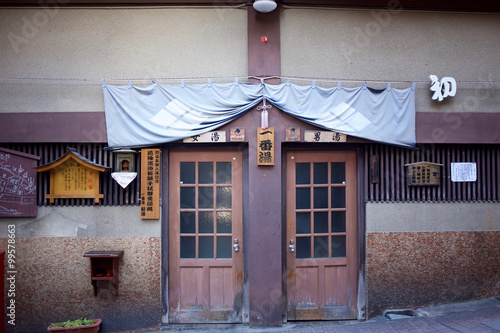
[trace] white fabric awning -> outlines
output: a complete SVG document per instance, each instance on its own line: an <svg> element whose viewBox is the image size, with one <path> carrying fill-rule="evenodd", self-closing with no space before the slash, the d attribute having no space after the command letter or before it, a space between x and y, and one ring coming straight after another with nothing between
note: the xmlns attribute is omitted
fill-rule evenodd
<svg viewBox="0 0 500 333"><path fill-rule="evenodd" d="M115 86L103 84L108 141L108 145L113 148L145 146L180 140L210 131L222 126L241 116L255 107L265 98L270 103L285 112L303 121L325 129L379 142L409 147L415 147L415 86L400 90L391 88L389 83L386 89L372 89L365 85L355 88L336 87L327 89L315 86L300 86L288 83L276 85L249 83L178 85L170 85L154 83L145 89L130 85L124 86Z"/></svg>

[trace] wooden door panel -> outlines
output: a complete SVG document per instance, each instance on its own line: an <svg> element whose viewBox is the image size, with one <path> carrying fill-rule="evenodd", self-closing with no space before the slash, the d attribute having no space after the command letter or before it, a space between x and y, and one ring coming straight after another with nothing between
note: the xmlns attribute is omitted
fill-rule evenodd
<svg viewBox="0 0 500 333"><path fill-rule="evenodd" d="M223 151L170 152L169 165L169 319L169 323L237 323L241 321L243 278L242 211L242 191L241 152ZM236 251L233 247L233 242L239 246Z"/></svg>
<svg viewBox="0 0 500 333"><path fill-rule="evenodd" d="M287 248L287 282L288 320L317 320L356 319L357 277L356 242L357 206L356 157L355 152L288 152L287 157Z"/></svg>

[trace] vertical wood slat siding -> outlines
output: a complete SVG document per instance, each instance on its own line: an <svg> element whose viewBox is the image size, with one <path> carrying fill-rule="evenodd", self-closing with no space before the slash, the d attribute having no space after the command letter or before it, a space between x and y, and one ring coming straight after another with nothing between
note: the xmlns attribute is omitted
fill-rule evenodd
<svg viewBox="0 0 500 333"><path fill-rule="evenodd" d="M44 165L51 162L65 154L67 151L68 147L73 147L83 156L96 163L106 166L111 167L107 172L101 174L101 186L100 193L104 194L104 198L100 200L99 205L105 206L118 205L140 205L140 196L138 192L139 172L136 180L135 180L124 189L120 186L112 179L111 174L114 170L113 160L113 152L104 149L106 144L49 144L37 143L35 144L2 144L2 147L29 154L35 155L40 157L39 165ZM50 172L38 173L37 186L37 205L42 206L49 206L49 199L45 199L45 195L49 193L49 184ZM94 199L56 199L53 205L58 206L95 206ZM136 170L140 171L140 158L136 157Z"/></svg>
<svg viewBox="0 0 500 333"><path fill-rule="evenodd" d="M365 201L372 202L388 202L449 201L453 202L474 201L498 201L500 197L500 177L499 173L500 163L500 145L459 145L455 144L445 145L419 145L419 151L379 144L370 144L366 150L365 161L366 174L365 181ZM423 161L442 164L440 182L440 186L408 186L406 176L406 164ZM477 170L477 182L451 182L451 162L475 162ZM380 172L379 183L372 183L369 176L370 170L370 159L371 155L378 155Z"/></svg>

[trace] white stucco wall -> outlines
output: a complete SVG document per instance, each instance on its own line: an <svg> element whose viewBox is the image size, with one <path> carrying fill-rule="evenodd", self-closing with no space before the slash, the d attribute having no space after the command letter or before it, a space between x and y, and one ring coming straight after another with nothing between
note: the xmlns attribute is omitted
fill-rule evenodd
<svg viewBox="0 0 500 333"><path fill-rule="evenodd" d="M373 232L431 232L454 231L500 231L500 203L471 203L462 202L458 203L366 203L366 230L368 233Z"/></svg>
<svg viewBox="0 0 500 333"><path fill-rule="evenodd" d="M281 76L292 77L311 77L328 79L397 81L427 81L417 84L416 109L421 112L443 111L452 112L500 112L500 85L478 84L459 84L457 95L441 103L431 101L432 94L429 90L429 75L433 74L439 77L450 76L459 81L500 81L500 58L497 53L500 48L500 14L447 13L437 12L386 11L296 8L287 8L282 11L281 24ZM354 83L343 82L344 86L360 85L359 81ZM393 86L408 87L408 83L394 84ZM375 87L384 87L379 84L371 83ZM336 86L336 82L323 85ZM323 84L317 80L316 85Z"/></svg>
<svg viewBox="0 0 500 333"><path fill-rule="evenodd" d="M52 10L39 8L27 9L0 9L0 78L45 78L68 79L68 81L10 81L0 80L0 112L37 112L104 111L100 79L183 78L200 77L247 76L247 13L245 9L212 7L188 9L178 8L57 8ZM137 85L150 85L151 81L133 81ZM109 84L125 85L127 81L115 82Z"/></svg>
<svg viewBox="0 0 500 333"><path fill-rule="evenodd" d="M37 218L2 218L0 221L0 237L8 237L8 225L15 224L15 237L160 237L161 233L161 219L157 220L140 220L140 206L108 206L66 207L42 206L37 208Z"/></svg>

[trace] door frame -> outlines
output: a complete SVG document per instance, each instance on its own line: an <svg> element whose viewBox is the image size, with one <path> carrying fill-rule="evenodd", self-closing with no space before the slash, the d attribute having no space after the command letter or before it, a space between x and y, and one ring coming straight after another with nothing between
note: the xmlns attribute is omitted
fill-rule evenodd
<svg viewBox="0 0 500 333"><path fill-rule="evenodd" d="M210 145L195 143L186 144L180 143L169 143L161 146L161 180L161 191L160 195L161 215L161 297L161 321L162 325L167 325L172 324L169 320L169 243L169 190L170 184L168 175L170 170L169 155L170 151L201 151L236 151L242 154L242 222L243 244L248 244L246 228L247 223L246 210L247 212L248 186L248 148L247 144L222 143L215 145ZM247 270L247 256L245 250L241 249L243 252L243 273L244 277L243 288L243 306L241 312L243 324L248 323L248 317L249 307L248 303Z"/></svg>
<svg viewBox="0 0 500 333"><path fill-rule="evenodd" d="M365 207L367 186L369 186L367 172L370 169L366 163L369 161L368 151L365 144L352 143L342 144L331 144L327 143L321 144L315 143L311 144L307 143L290 143L284 145L282 151L282 236L282 284L283 306L282 310L283 316L283 322L288 322L287 274L287 257L288 253L287 226L287 174L288 161L287 156L290 151L315 151L319 152L324 151L356 151L357 203L357 229L356 233L357 249L357 261L356 265L357 277L357 320L366 320L366 310L367 306L366 289L366 228Z"/></svg>

